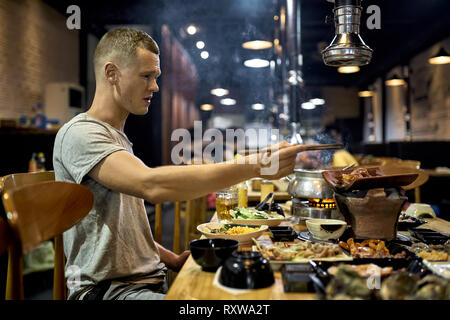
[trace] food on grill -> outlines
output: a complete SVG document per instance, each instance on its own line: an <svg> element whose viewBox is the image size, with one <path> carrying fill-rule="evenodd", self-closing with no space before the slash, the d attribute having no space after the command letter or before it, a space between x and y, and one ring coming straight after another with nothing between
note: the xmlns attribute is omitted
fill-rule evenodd
<svg viewBox="0 0 450 320"><path fill-rule="evenodd" d="M406 250L392 256L390 252L386 246L384 241L375 239L371 239L362 241L361 243L355 242L353 238L349 238L346 242L340 241L339 244L342 248L350 252L351 256L354 258L406 258Z"/></svg>
<svg viewBox="0 0 450 320"><path fill-rule="evenodd" d="M254 240L258 251L266 258L273 260L287 260L295 262L295 261L307 259L311 260L316 259L336 257L346 257L345 255L339 246L335 244L328 244L314 243L307 241L301 241L297 239L293 242L275 242L273 245L269 246Z"/></svg>
<svg viewBox="0 0 450 320"><path fill-rule="evenodd" d="M340 264L342 265L329 267L327 271L330 275L336 276L338 269L338 267L343 267L354 271L358 273L360 277L366 278L372 276L377 276L384 277L389 275L393 273L393 268L391 267L386 267L382 268L374 264L351 265L349 264Z"/></svg>
<svg viewBox="0 0 450 320"><path fill-rule="evenodd" d="M345 188L349 186L354 183L357 179L372 177L366 168L356 168L358 169L354 169L351 173L344 173L340 176L337 177L337 186L341 188Z"/></svg>

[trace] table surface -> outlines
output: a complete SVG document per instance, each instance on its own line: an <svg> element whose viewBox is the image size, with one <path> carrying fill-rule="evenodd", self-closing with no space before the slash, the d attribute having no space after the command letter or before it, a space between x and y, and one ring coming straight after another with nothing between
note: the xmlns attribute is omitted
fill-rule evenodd
<svg viewBox="0 0 450 320"><path fill-rule="evenodd" d="M225 291L213 285L213 281L215 276L215 272L206 272L202 271L200 266L196 264L191 255L178 274L174 282L171 286L165 298L168 300L313 300L317 299L316 293L290 293L284 292L281 273L280 271L274 271L275 284L267 288L253 290L238 294L233 294ZM441 232L450 233L450 222L437 218L432 219L423 219L429 222L419 227L426 228ZM239 250L250 250L252 245L241 245ZM304 226L296 225L294 227L297 231L305 228ZM216 219L214 215L212 220ZM288 224L287 222L282 224Z"/></svg>

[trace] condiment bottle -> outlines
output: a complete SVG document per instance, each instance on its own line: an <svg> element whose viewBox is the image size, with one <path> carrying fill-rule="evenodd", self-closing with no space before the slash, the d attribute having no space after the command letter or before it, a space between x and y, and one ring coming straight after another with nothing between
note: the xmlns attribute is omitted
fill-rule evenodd
<svg viewBox="0 0 450 320"><path fill-rule="evenodd" d="M238 206L241 207L247 208L248 206L248 188L246 180L238 185Z"/></svg>
<svg viewBox="0 0 450 320"><path fill-rule="evenodd" d="M32 156L29 162L28 172L34 172L38 171L37 168L37 155L36 153L32 153Z"/></svg>

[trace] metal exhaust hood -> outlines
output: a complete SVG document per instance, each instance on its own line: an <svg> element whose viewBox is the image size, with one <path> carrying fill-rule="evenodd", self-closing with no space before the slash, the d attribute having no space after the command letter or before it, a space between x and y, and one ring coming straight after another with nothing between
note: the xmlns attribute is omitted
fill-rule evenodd
<svg viewBox="0 0 450 320"><path fill-rule="evenodd" d="M361 5L361 0L326 0L335 3L333 11L334 15L335 31L335 36L330 45L322 51L322 55L324 63L329 66L358 66L367 65L371 60L373 50L367 46L359 35L360 29Z"/></svg>

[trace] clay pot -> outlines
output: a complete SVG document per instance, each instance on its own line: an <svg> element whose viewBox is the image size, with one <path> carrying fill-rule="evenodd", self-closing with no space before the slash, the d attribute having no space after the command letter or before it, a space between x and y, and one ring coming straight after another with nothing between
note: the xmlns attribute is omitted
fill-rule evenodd
<svg viewBox="0 0 450 320"><path fill-rule="evenodd" d="M397 223L399 215L404 204L407 200L407 197L400 195L395 189L371 189L369 190L344 194L336 193L334 195L337 205L340 211L344 216L348 225L352 225L353 237L359 239L372 239L391 240L397 238Z"/></svg>

